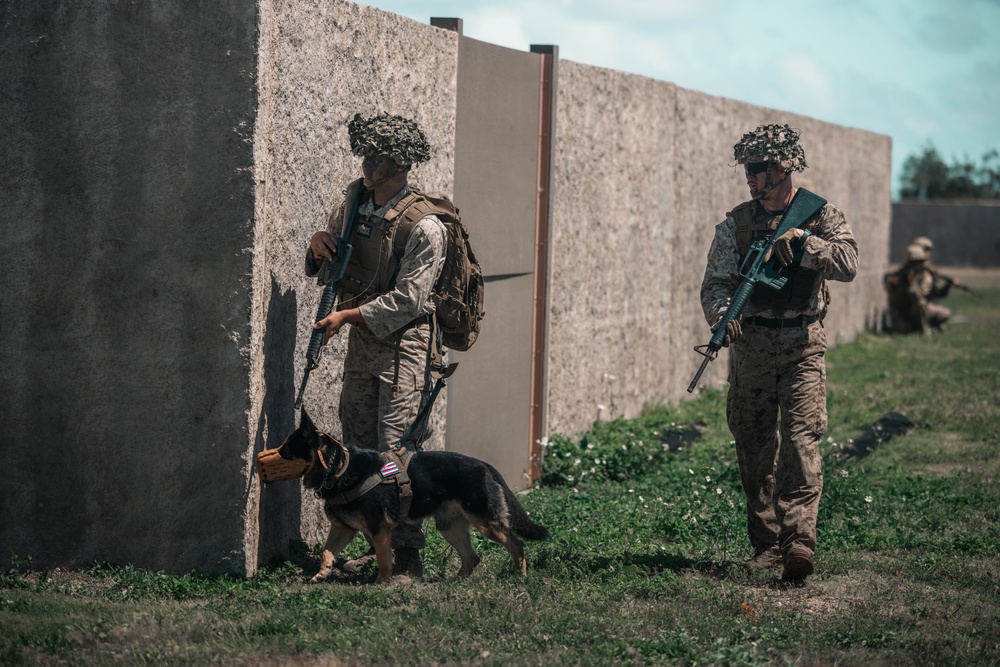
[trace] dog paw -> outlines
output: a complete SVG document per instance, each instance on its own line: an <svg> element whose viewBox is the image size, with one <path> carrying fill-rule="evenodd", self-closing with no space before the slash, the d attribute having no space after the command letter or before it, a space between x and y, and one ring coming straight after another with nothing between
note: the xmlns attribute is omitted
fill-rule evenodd
<svg viewBox="0 0 1000 667"><path fill-rule="evenodd" d="M321 583L327 581L332 575L332 570L327 570L323 571L320 571L309 580L312 583Z"/></svg>

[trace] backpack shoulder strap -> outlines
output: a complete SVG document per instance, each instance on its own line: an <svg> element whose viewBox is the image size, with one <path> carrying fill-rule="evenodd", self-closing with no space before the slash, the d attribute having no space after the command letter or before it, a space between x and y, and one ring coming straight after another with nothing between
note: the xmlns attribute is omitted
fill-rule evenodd
<svg viewBox="0 0 1000 667"><path fill-rule="evenodd" d="M732 217L736 225L736 239L739 252L741 257L745 256L749 249L752 242L752 231L753 217L750 202L744 202L728 213L726 217Z"/></svg>
<svg viewBox="0 0 1000 667"><path fill-rule="evenodd" d="M405 248L413 229L419 221L430 215L434 215L446 222L460 221L457 210L449 200L441 198L434 198L416 190L412 190L409 196L403 198L391 212L386 215L386 220L391 221L398 220L393 239L393 252L400 257L405 253Z"/></svg>

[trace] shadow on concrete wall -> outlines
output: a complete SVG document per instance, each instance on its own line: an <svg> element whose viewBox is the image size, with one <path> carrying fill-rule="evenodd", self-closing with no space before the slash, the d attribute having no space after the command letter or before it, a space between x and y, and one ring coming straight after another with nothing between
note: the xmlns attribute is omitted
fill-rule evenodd
<svg viewBox="0 0 1000 667"><path fill-rule="evenodd" d="M264 397L254 441L254 453L276 447L296 428L294 368L295 338L297 334L298 306L295 290L282 291L272 272L268 313L263 343ZM261 563L288 553L289 541L298 537L302 506L301 485L297 482L275 483L262 487L259 520L260 529L258 558ZM248 483L255 483L251 477Z"/></svg>

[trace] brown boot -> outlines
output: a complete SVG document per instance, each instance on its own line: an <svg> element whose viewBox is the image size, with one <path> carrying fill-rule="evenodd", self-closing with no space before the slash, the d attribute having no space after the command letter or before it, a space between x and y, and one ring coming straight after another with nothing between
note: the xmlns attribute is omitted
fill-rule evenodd
<svg viewBox="0 0 1000 667"><path fill-rule="evenodd" d="M800 547L794 547L785 555L784 562L783 580L802 580L813 573L814 569L812 555L807 549Z"/></svg>
<svg viewBox="0 0 1000 667"><path fill-rule="evenodd" d="M354 575L360 574L365 565L366 565L376 559L374 547L370 547L366 553L360 557L346 562L342 567L341 570L347 573Z"/></svg>
<svg viewBox="0 0 1000 667"><path fill-rule="evenodd" d="M758 569L779 570L782 566L783 561L780 550L776 545L762 549L758 549L754 557L744 563L744 568L749 572Z"/></svg>
<svg viewBox="0 0 1000 667"><path fill-rule="evenodd" d="M392 572L393 576L404 575L414 578L420 578L423 574L423 568L418 549L410 547L401 547L394 550L394 559Z"/></svg>

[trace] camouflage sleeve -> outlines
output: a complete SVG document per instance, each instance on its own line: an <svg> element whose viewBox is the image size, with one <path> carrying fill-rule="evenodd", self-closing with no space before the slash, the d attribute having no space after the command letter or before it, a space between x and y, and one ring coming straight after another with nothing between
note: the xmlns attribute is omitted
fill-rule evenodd
<svg viewBox="0 0 1000 667"><path fill-rule="evenodd" d="M367 327L378 337L386 338L418 317L432 313L434 305L431 299L433 288L440 274L445 257L446 232L443 223L435 216L427 216L419 221L413 229L400 262L399 270L394 288L360 307L361 314Z"/></svg>
<svg viewBox="0 0 1000 667"><path fill-rule="evenodd" d="M701 301L705 317L710 326L714 326L723 315L728 307L731 298L738 288L741 281L739 273L739 256L735 231L735 222L730 216L724 221L716 226L715 233L708 255L706 268L701 288Z"/></svg>
<svg viewBox="0 0 1000 667"><path fill-rule="evenodd" d="M801 266L819 272L825 279L846 282L852 281L857 273L858 265L858 247L850 227L843 213L834 206L827 204L823 209L818 220L811 230L812 234L805 240L803 256Z"/></svg>

